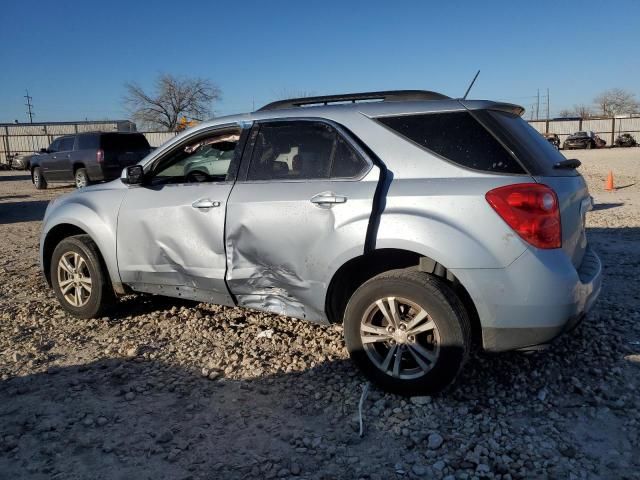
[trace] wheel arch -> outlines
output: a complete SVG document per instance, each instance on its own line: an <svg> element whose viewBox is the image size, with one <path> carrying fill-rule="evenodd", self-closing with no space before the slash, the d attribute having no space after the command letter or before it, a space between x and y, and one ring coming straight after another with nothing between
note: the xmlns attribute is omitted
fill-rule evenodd
<svg viewBox="0 0 640 480"><path fill-rule="evenodd" d="M392 248L380 248L368 253L350 259L341 265L334 273L329 283L325 300L325 312L330 323L341 323L346 306L350 298L359 286L380 273L398 269L411 268L437 276L445 280L458 296L464 305L470 318L473 342L481 345L482 330L478 314L474 302L466 289L446 267L433 258L411 250Z"/></svg>
<svg viewBox="0 0 640 480"><path fill-rule="evenodd" d="M42 266L44 275L48 285L51 286L51 258L57 245L66 238L77 235L88 235L86 231L77 226L72 224L65 223L56 225L47 232L42 245Z"/></svg>
<svg viewBox="0 0 640 480"><path fill-rule="evenodd" d="M78 169L83 168L87 169L86 168L86 166L83 161L75 161L72 166L72 168L75 176L75 173Z"/></svg>
<svg viewBox="0 0 640 480"><path fill-rule="evenodd" d="M51 285L50 271L51 265L51 257L56 246L64 239L76 235L88 235L95 243L104 268L110 279L116 294L120 295L126 293L125 288L122 284L118 273L115 246L115 233L102 223L95 223L99 219L95 218L96 214L92 212L88 215L87 208L76 204L53 224L48 220L41 240L40 257L43 273L48 284ZM88 222L79 222L78 218L84 218Z"/></svg>

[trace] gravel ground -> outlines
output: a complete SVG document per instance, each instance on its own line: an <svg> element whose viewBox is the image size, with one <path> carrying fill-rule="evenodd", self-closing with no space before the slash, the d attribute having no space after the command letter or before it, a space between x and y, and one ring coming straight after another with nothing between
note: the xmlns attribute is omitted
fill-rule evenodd
<svg viewBox="0 0 640 480"><path fill-rule="evenodd" d="M59 188L36 192L21 172L0 173L0 461L0 478L242 478L351 479L428 478L465 479L478 478L640 478L640 148L624 150L570 152L579 159L598 206L588 217L589 237L605 263L605 287L595 310L573 334L561 338L547 351L534 354L475 355L453 388L439 397L402 398L371 389L364 405L365 437L358 436L357 412L364 381L347 359L340 326L326 327L243 309L180 302L151 296L126 298L109 318L79 321L62 312L41 277L38 265L39 224L48 200L71 189ZM603 188L608 169L613 170L619 190L607 193Z"/></svg>

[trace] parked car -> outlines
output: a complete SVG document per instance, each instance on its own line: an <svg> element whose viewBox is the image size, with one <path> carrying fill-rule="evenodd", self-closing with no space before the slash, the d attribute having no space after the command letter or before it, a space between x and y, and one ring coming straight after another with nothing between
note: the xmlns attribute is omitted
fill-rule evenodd
<svg viewBox="0 0 640 480"><path fill-rule="evenodd" d="M32 181L37 189L45 189L49 183L60 182L67 183L74 182L77 188L81 188L96 182L113 180L118 178L123 168L135 164L150 152L150 146L143 134L139 133L109 132L89 132L62 136L53 141L49 148L41 150L41 154L31 158L30 167L32 174Z"/></svg>
<svg viewBox="0 0 640 480"><path fill-rule="evenodd" d="M279 101L250 114L224 117L200 124L171 140L136 165L124 169L120 181L82 189L51 201L45 214L39 253L44 274L62 307L79 318L100 317L117 296L137 291L232 306L247 307L315 322L342 324L349 355L368 377L386 389L403 394L435 393L455 380L474 344L490 352L539 349L578 324L594 303L601 289L601 263L586 239L585 216L593 204L577 160L567 160L520 117L524 109L513 104L453 99L433 92L399 91L341 95ZM218 148L211 162L226 168L190 176L194 164L202 163L205 146ZM220 160L233 150L230 162Z"/></svg>
<svg viewBox="0 0 640 480"><path fill-rule="evenodd" d="M30 171L32 157L39 155L39 153L32 153L30 154L23 154L18 156L14 158L12 168Z"/></svg>
<svg viewBox="0 0 640 480"><path fill-rule="evenodd" d="M615 142L615 146L618 147L633 147L637 145L637 143L635 139L631 134L625 133L616 138Z"/></svg>
<svg viewBox="0 0 640 480"><path fill-rule="evenodd" d="M559 149L561 144L560 139L558 135L554 133L545 133L543 135L547 141L557 149Z"/></svg>
<svg viewBox="0 0 640 480"><path fill-rule="evenodd" d="M607 143L592 131L580 131L571 135L564 141L563 146L564 149L582 149L601 148L605 146Z"/></svg>

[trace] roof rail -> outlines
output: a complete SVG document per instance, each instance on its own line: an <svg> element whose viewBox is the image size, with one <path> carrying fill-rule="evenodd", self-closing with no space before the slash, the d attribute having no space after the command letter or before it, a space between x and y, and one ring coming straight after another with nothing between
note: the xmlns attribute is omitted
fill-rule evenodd
<svg viewBox="0 0 640 480"><path fill-rule="evenodd" d="M297 107L317 105L327 105L331 103L341 103L350 102L355 103L359 101L375 100L384 101L412 101L449 99L449 97L439 93L425 90L396 90L392 91L383 91L343 94L324 96L307 97L275 101L260 108L258 111L274 110Z"/></svg>

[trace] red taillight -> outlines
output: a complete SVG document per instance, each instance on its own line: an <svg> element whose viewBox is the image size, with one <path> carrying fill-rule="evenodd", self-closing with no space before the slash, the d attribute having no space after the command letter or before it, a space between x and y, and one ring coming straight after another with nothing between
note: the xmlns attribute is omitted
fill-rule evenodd
<svg viewBox="0 0 640 480"><path fill-rule="evenodd" d="M96 153L96 161L99 163L103 163L104 159L104 152L102 149L98 149Z"/></svg>
<svg viewBox="0 0 640 480"><path fill-rule="evenodd" d="M561 248L561 227L560 214L557 196L551 188L545 185L530 183L523 183L496 188L486 193L485 197L488 202L505 222L525 240L537 248L546 249Z"/></svg>

